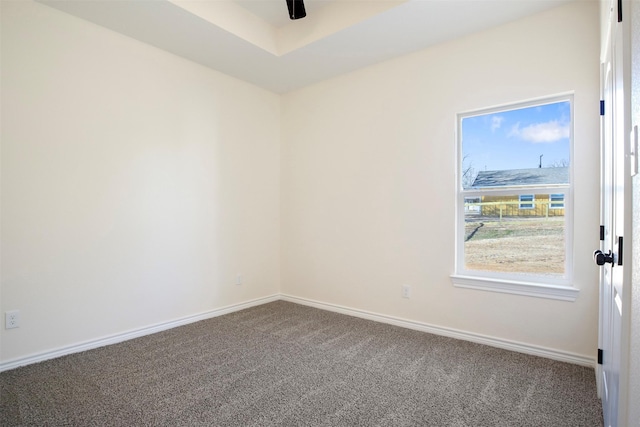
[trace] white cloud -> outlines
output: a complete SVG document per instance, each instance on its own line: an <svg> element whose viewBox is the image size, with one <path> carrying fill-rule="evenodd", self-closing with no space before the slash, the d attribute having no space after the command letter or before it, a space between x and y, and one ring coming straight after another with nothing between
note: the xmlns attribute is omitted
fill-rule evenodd
<svg viewBox="0 0 640 427"><path fill-rule="evenodd" d="M503 121L504 121L504 117L500 116L492 116L491 121L492 119L491 127L491 131L494 132L495 130L500 128Z"/></svg>
<svg viewBox="0 0 640 427"><path fill-rule="evenodd" d="M508 136L515 136L524 140L535 143L550 143L558 141L562 139L569 138L570 134L570 127L568 123L563 123L556 120L529 125L521 129L519 123L513 126Z"/></svg>

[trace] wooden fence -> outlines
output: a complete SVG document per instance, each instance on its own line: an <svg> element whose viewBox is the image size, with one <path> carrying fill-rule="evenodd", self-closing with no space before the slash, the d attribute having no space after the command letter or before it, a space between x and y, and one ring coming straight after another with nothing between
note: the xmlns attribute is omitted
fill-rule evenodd
<svg viewBox="0 0 640 427"><path fill-rule="evenodd" d="M507 200L484 202L465 202L465 216L497 217L501 222L503 217L549 218L550 217L564 216L564 203L545 199L547 200L535 200L523 202L516 200ZM522 204L532 205L532 208L521 208ZM553 207L550 205L562 203L563 207Z"/></svg>

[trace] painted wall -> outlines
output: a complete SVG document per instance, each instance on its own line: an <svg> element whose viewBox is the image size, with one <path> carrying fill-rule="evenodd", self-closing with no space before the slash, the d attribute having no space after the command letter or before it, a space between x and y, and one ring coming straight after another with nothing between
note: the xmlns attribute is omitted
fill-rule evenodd
<svg viewBox="0 0 640 427"><path fill-rule="evenodd" d="M276 95L34 2L2 2L2 110L1 217L2 263L1 311L21 310L21 328L1 331L1 362L160 323L277 293L279 289L280 98ZM235 286L236 273L243 274L244 285Z"/></svg>
<svg viewBox="0 0 640 427"><path fill-rule="evenodd" d="M0 331L0 361L6 361L203 312L280 292L287 294L593 357L597 340L597 271L590 258L597 239L598 209L598 77L597 4L581 2L330 80L281 97L41 5L28 2L1 2L2 7L1 310L21 310L22 324L18 329ZM575 248L577 299L574 303L454 288L448 276L453 272L455 113L575 90L576 129ZM411 300L399 298L402 283L414 286ZM243 273L244 285L234 286L236 274Z"/></svg>
<svg viewBox="0 0 640 427"><path fill-rule="evenodd" d="M599 195L599 118L599 6L595 1L574 3L497 28L373 66L283 96L282 197L282 290L285 294L474 333L540 346L593 359L597 350L598 272L592 260L593 249L598 247ZM456 113L575 90L575 196L574 260L575 286L581 290L575 303L452 287L450 276L454 269ZM412 285L412 298L401 299L401 284Z"/></svg>

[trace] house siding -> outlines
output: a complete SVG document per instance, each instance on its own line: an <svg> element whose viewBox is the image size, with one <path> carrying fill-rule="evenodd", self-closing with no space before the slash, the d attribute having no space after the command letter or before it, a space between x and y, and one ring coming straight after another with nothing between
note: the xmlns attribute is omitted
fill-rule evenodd
<svg viewBox="0 0 640 427"><path fill-rule="evenodd" d="M547 217L564 216L565 212L565 208L551 208L550 198L548 194L534 195L533 204L535 208L527 209L521 209L518 196L483 196L480 210L481 216L496 217Z"/></svg>

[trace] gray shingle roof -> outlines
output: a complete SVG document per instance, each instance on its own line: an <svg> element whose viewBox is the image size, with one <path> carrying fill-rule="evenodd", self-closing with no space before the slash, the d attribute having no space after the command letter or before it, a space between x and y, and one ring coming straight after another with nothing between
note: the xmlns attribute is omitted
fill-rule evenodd
<svg viewBox="0 0 640 427"><path fill-rule="evenodd" d="M565 184L569 183L569 167L554 167L552 168L542 168L520 169L509 170L483 171L479 172L471 187L472 188L507 186L532 185Z"/></svg>

